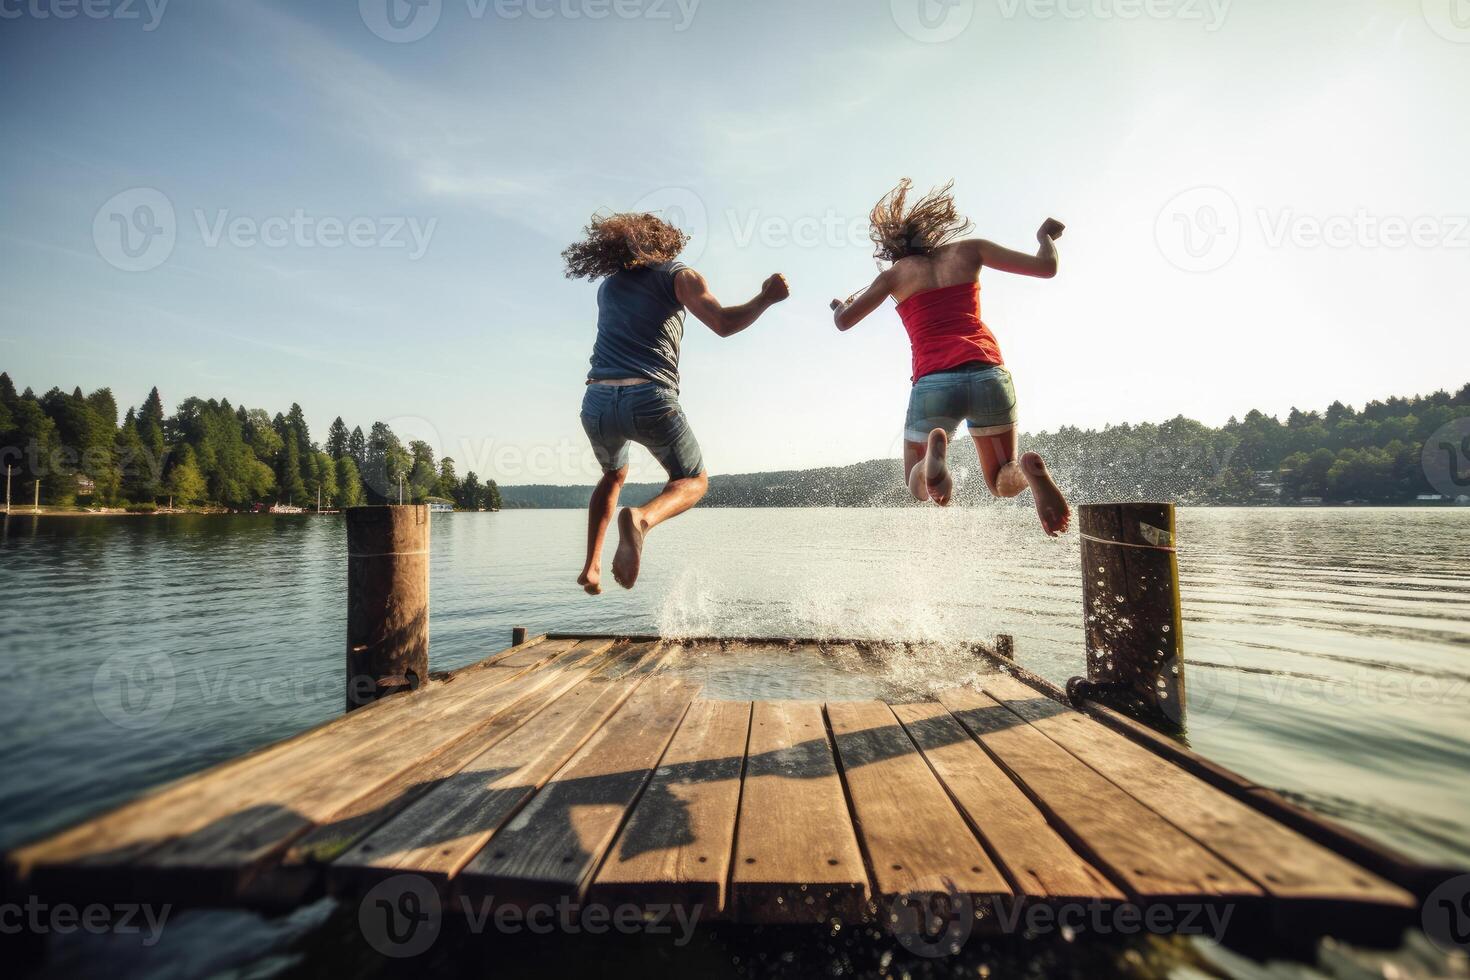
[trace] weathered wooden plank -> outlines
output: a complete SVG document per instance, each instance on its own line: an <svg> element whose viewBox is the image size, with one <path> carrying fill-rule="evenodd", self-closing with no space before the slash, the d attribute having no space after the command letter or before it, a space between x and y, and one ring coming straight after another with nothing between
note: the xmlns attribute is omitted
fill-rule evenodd
<svg viewBox="0 0 1470 980"><path fill-rule="evenodd" d="M250 802L228 818L146 854L133 867L180 873L192 880L217 875L221 881L247 880L261 864L283 853L287 845L314 825L327 823L351 808L353 802L400 774L411 776L460 739L477 736L522 700L548 688L566 690L589 675L613 643L585 641L554 667L525 675L501 690L499 698L457 700L437 706L401 729L356 747L344 757L323 759L325 766L305 774L273 774L259 785L242 786L241 800Z"/></svg>
<svg viewBox="0 0 1470 980"><path fill-rule="evenodd" d="M436 788L337 860L328 873L329 887L337 894L399 872L414 872L443 885L480 852L497 830L579 749L623 703L643 679L611 681L585 680L563 695L503 741L481 753L450 780Z"/></svg>
<svg viewBox="0 0 1470 980"><path fill-rule="evenodd" d="M889 707L880 702L833 702L826 709L858 835L868 857L877 896L885 898L953 893L987 897L1010 896L1011 889Z"/></svg>
<svg viewBox="0 0 1470 980"><path fill-rule="evenodd" d="M730 898L741 917L756 921L820 921L832 913L846 914L860 909L868 897L868 880L820 707L812 702L758 702L754 706L736 841Z"/></svg>
<svg viewBox="0 0 1470 980"><path fill-rule="evenodd" d="M1111 783L1006 708L980 692L958 689L941 693L940 700L1017 782L1072 844L1140 901L1186 901L1210 898L1245 900L1260 898L1263 893L1253 882L1187 835Z"/></svg>
<svg viewBox="0 0 1470 980"><path fill-rule="evenodd" d="M400 775L428 766L443 750L490 727L503 712L549 685L571 685L602 659L612 642L588 642L577 646L549 669L522 674L487 697L476 698L470 686L452 696L437 699L399 717L399 728L360 743L355 740L330 752L321 751L290 768L271 767L236 783L223 813L197 830L165 841L119 866L98 862L79 869L57 868L56 875L96 883L109 881L117 870L125 873L132 897L180 900L203 904L236 902L266 868L275 866L291 844L316 825L327 824L350 810L353 802Z"/></svg>
<svg viewBox="0 0 1470 980"><path fill-rule="evenodd" d="M589 892L589 899L609 905L674 902L701 909L701 916L724 911L751 711L750 702L697 700L691 706L652 779L598 873Z"/></svg>
<svg viewBox="0 0 1470 980"><path fill-rule="evenodd" d="M89 875L88 868L122 867L162 844L197 831L241 809L240 787L269 781L278 773L308 773L389 732L413 726L442 707L498 696L499 689L524 677L531 669L475 666L413 694L384 700L243 757L184 778L68 830L12 852L8 857L16 875L24 879L36 874L51 876L51 887L60 887L73 868ZM545 662L570 655L578 645L576 641L553 641L537 645Z"/></svg>
<svg viewBox="0 0 1470 980"><path fill-rule="evenodd" d="M543 709L554 702L560 711L561 702L579 692L591 681L600 681L606 666L584 662L575 668L581 677L569 670L567 680L540 689L495 717L487 729L470 731L427 763L407 769L366 796L360 798L326 824L317 827L291 846L281 864L287 869L297 864L322 864L336 859L359 841L415 803L422 794L439 791L442 781L452 778L458 783L464 781L455 776L507 737L522 738L521 725L534 717L537 726L546 726ZM659 655L657 643L642 643L614 649L617 665L657 661Z"/></svg>
<svg viewBox="0 0 1470 980"><path fill-rule="evenodd" d="M982 688L990 695L1130 795L1248 875L1267 892L1281 898L1357 902L1407 907L1417 904L1408 893L1282 825L1085 716L1038 693L1014 678L999 675L982 680Z"/></svg>
<svg viewBox="0 0 1470 980"><path fill-rule="evenodd" d="M932 702L892 706L895 713L1008 876L1016 892L1031 898L1056 902L1102 900L1122 901L1123 893L1080 855L1054 830L1030 799L968 734L943 705Z"/></svg>
<svg viewBox="0 0 1470 980"><path fill-rule="evenodd" d="M522 905L566 898L580 899L590 879L663 754L697 690L696 685L657 676L643 682L636 692L494 838L465 866L455 880L456 893L477 898L493 896L497 901Z"/></svg>

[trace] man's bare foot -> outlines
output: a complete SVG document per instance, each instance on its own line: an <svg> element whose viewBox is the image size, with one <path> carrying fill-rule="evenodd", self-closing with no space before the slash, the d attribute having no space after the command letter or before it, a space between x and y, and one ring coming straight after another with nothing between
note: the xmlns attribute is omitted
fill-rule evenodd
<svg viewBox="0 0 1470 980"><path fill-rule="evenodd" d="M613 562L614 579L626 589L633 589L640 571L641 555L645 534L641 510L626 506L620 513L618 519L619 543Z"/></svg>
<svg viewBox="0 0 1470 980"><path fill-rule="evenodd" d="M600 570L593 570L591 571L585 571L579 575L577 582L589 595L599 595L602 591L600 585Z"/></svg>
<svg viewBox="0 0 1470 980"><path fill-rule="evenodd" d="M936 428L929 435L924 465L924 478L930 499L940 506L948 506L953 487L953 483L947 467L948 434L942 429Z"/></svg>
<svg viewBox="0 0 1470 980"><path fill-rule="evenodd" d="M1064 496L1056 485L1040 456L1034 452L1027 452L1020 457L1021 469L1032 491L1039 518L1046 533L1053 537L1069 529L1071 510Z"/></svg>

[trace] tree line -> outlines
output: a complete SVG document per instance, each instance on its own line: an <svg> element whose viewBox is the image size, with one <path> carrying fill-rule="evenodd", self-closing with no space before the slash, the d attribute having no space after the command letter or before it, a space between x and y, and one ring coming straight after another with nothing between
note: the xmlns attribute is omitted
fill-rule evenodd
<svg viewBox="0 0 1470 980"><path fill-rule="evenodd" d="M1039 451L1075 503L1129 499L1150 499L1202 505L1296 504L1301 502L1403 504L1444 491L1430 484L1424 465L1425 444L1459 419L1470 419L1470 384L1457 391L1369 402L1360 411L1337 401L1321 412L1294 409L1283 419L1254 410L1217 428L1180 416L1160 424L1119 424L1097 429L1071 427L1021 436L1021 448ZM863 507L912 505L898 460L886 459L830 468L712 477L704 506L751 507ZM506 507L586 507L591 487L518 486L505 488ZM951 449L952 468L958 476L957 499L968 504L988 500L971 439L958 438ZM636 505L655 495L658 485L625 485L622 499Z"/></svg>
<svg viewBox="0 0 1470 980"><path fill-rule="evenodd" d="M56 387L38 397L30 388L19 394L8 374L0 373L0 463L11 467L20 500L30 499L37 480L42 503L66 508L84 499L95 505L147 510L170 498L178 506L215 506L239 510L265 503L292 503L303 506L345 507L398 501L400 485L405 501L443 500L468 510L501 508L499 486L471 472L459 479L453 458L436 459L432 447L420 440L404 443L386 423L374 423L367 434L336 417L323 443L313 442L301 407L294 403L285 414L233 405L226 399L187 398L169 415L156 386L139 407L129 407L120 420L118 403L109 387L84 395L79 387L69 394Z"/></svg>

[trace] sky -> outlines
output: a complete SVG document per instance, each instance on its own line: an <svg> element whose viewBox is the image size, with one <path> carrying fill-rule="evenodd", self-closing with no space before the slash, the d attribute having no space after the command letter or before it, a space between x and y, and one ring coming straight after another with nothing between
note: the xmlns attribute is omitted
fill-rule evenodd
<svg viewBox="0 0 1470 980"><path fill-rule="evenodd" d="M0 0L0 214L0 366L22 387L111 387L122 405L138 404L156 384L170 408L192 394L278 411L300 402L318 440L336 415L365 429L378 420L503 483L589 483L597 473L577 416L595 325L595 286L564 279L559 255L596 210L657 210L694 236L686 256L726 304L747 301L771 272L786 273L793 295L743 334L722 341L691 318L684 343L682 399L713 474L845 464L899 453L909 378L908 340L890 306L845 335L833 329L827 303L863 287L877 271L864 220L874 201L904 175L925 187L951 179L977 236L1028 250L1048 215L1066 222L1060 276L1048 281L984 274L983 309L1015 376L1024 430L1191 417L1216 425L1256 407L1271 413L1458 387L1470 379L1470 114L1470 3L1465 0L654 0ZM657 465L636 451L634 478L654 478Z"/></svg>

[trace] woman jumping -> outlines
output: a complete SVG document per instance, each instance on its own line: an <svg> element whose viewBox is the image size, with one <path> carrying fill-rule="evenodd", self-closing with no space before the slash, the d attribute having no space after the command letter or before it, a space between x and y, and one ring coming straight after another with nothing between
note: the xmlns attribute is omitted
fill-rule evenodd
<svg viewBox="0 0 1470 980"><path fill-rule="evenodd" d="M674 260L688 243L688 236L651 213L594 216L582 240L563 251L567 277L600 280L598 328L581 413L581 421L604 472L590 502L586 562L577 582L590 594L600 594L602 545L628 471L630 441L644 445L669 474L668 485L644 507L625 507L619 515L619 545L613 561L614 578L627 589L633 588L638 577L644 538L653 527L694 507L709 487L700 448L679 403L679 358L686 308L720 337L729 337L752 325L769 307L789 297L786 281L779 273L768 278L756 298L738 307L724 307L715 299L701 274Z"/></svg>
<svg viewBox="0 0 1470 980"><path fill-rule="evenodd" d="M1016 400L1012 381L994 337L980 317L979 278L982 268L1042 278L1054 278L1058 268L1057 240L1065 226L1049 218L1037 233L1039 248L1034 255L1008 250L985 240L959 238L971 225L957 214L952 194L953 182L909 205L910 180L905 179L871 211L871 233L879 261L891 263L863 293L831 304L837 329L847 331L892 297L912 342L912 387L905 428L905 470L909 489L916 499L948 506L954 487L946 462L949 441L963 418L974 438L987 486L996 497L1013 498L1030 486L1043 528L1051 537L1068 530L1071 510L1039 455L1031 451L1017 458Z"/></svg>

